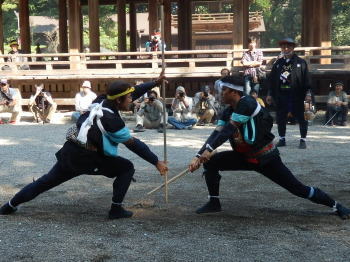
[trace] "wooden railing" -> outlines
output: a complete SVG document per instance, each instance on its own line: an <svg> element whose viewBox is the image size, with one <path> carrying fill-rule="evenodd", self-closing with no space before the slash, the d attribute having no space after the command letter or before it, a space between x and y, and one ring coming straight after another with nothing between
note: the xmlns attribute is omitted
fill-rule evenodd
<svg viewBox="0 0 350 262"><path fill-rule="evenodd" d="M99 79L106 78L152 78L157 76L161 69L161 52L155 52L151 53L145 52L122 52L114 53L87 53L43 54L34 54L18 55L15 60L26 60L23 62L4 62L13 57L9 55L0 55L0 77L6 77L10 79L74 79L87 78L91 79L95 78ZM243 50L193 50L189 51L165 51L167 77L218 77L222 68L228 68L234 71L241 71L242 69L240 62ZM327 48L309 47L296 48L296 52L309 63L310 69L313 73L317 73L327 71L345 71L350 70L350 46ZM278 48L261 49L264 53L264 57L269 67L280 52Z"/></svg>
<svg viewBox="0 0 350 262"><path fill-rule="evenodd" d="M232 13L213 13L209 14L192 14L192 21L193 23L204 22L208 23L213 22L213 23L218 22L222 22L233 21L233 18L234 14ZM249 19L257 19L261 17L262 17L262 12L249 12ZM178 16L176 15L172 15L172 25L177 25L178 21Z"/></svg>

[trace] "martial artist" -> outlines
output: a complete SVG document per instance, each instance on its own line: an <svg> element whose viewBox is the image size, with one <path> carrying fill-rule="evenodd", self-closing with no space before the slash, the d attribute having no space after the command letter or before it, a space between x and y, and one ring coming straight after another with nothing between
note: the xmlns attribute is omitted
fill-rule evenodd
<svg viewBox="0 0 350 262"><path fill-rule="evenodd" d="M102 175L111 178L115 178L113 185L113 194L111 207L109 213L109 218L112 219L132 217L133 212L123 209L122 202L126 194L135 171L133 163L131 161L120 156L118 152L118 146L121 142L129 149L145 160L154 165L163 176L168 170L166 163L158 160L158 157L151 151L147 145L138 139L131 136L129 131L118 112L127 110L131 102L158 84L163 79L162 73L160 77L156 82L147 83L137 87L132 87L128 83L121 81L114 82L108 87L107 95L98 97L87 112L80 117L76 125L71 128L67 133L67 140L64 145L56 154L57 162L49 172L35 181L26 186L20 191L8 202L0 208L0 214L5 215L10 214L15 212L20 204L30 201L40 194L65 182L73 178L83 174L96 175Z"/></svg>
<svg viewBox="0 0 350 262"><path fill-rule="evenodd" d="M218 212L222 210L219 198L219 185L221 177L218 171L239 170L253 170L260 173L271 180L295 195L303 198L307 198L313 202L331 207L337 215L344 219L349 218L350 210L338 203L320 189L302 184L283 163L279 155L279 151L273 143L274 136L271 132L273 122L271 117L267 111L251 96L243 96L244 84L243 79L236 77L226 77L221 80L223 92L223 99L224 103L230 105L224 111L216 129L212 133L189 166L190 171L194 171L200 167L201 163L204 163L204 175L209 193L209 201L195 212L200 213ZM229 140L233 150L220 152L216 154L211 153L228 140Z"/></svg>

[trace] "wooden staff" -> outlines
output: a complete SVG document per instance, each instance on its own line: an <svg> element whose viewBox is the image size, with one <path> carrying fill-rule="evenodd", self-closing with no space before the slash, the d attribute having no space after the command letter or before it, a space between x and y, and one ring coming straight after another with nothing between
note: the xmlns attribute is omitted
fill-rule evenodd
<svg viewBox="0 0 350 262"><path fill-rule="evenodd" d="M165 101L166 97L165 90L165 79L163 79L162 82L162 86L163 116L163 127L164 147L164 160L166 164L167 162L167 145L166 124L166 105ZM162 2L160 7L161 19L161 47L162 67L162 71L165 72L165 54L164 56L165 48L164 33L165 29L164 16L164 5ZM166 173L165 176L165 202L168 203L168 173Z"/></svg>
<svg viewBox="0 0 350 262"><path fill-rule="evenodd" d="M158 191L164 187L167 187L168 185L176 180L181 177L185 175L189 172L189 169L187 168L181 172L177 175L173 177L166 182L162 184L154 189L147 193L147 195L150 195ZM210 158L215 154L217 153L217 150L215 150L210 154Z"/></svg>
<svg viewBox="0 0 350 262"><path fill-rule="evenodd" d="M147 193L147 195L150 195L158 191L164 187L167 187L168 185L176 180L181 177L185 175L189 172L189 169L187 168L181 172L177 175L173 177L164 183Z"/></svg>

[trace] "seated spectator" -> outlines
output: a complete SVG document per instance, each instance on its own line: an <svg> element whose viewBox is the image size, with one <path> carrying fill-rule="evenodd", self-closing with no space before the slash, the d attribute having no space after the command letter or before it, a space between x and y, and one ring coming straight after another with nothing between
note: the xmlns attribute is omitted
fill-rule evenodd
<svg viewBox="0 0 350 262"><path fill-rule="evenodd" d="M204 86L201 92L197 92L194 97L194 113L196 113L198 118L198 122L197 125L200 126L211 123L211 121L215 113L214 105L215 101L215 97L210 94L210 90L209 86Z"/></svg>
<svg viewBox="0 0 350 262"><path fill-rule="evenodd" d="M258 103L263 107L265 107L264 101L260 98L258 96L258 92L257 94L256 90L252 90L250 93L251 96L255 98Z"/></svg>
<svg viewBox="0 0 350 262"><path fill-rule="evenodd" d="M153 90L149 91L147 96L141 104L139 110L136 115L136 127L133 132L143 132L144 128L149 129L158 129L158 132L163 132L163 106L162 102L158 99L158 95L156 91Z"/></svg>
<svg viewBox="0 0 350 262"><path fill-rule="evenodd" d="M186 96L185 88L181 86L178 86L176 90L176 94L174 99L173 100L171 108L173 112L173 116L168 117L168 123L175 127L177 129L192 129L193 125L195 125L197 121L193 116L191 112L192 112L192 104L193 106L192 98Z"/></svg>
<svg viewBox="0 0 350 262"><path fill-rule="evenodd" d="M10 47L11 49L8 54L11 56L7 59L7 62L22 63L27 62L27 57L17 55L22 54L22 52L19 48L19 45L17 41L15 40L14 40L10 42ZM28 65L26 64L18 64L16 65L18 70L28 70L30 69ZM10 70L12 69L10 65L6 65L2 67L2 70Z"/></svg>
<svg viewBox="0 0 350 262"><path fill-rule="evenodd" d="M335 85L335 91L331 91L329 94L327 102L326 123L331 126L334 124L337 124L342 126L346 126L347 124L348 104L348 100L347 93L343 91L344 84L341 82L337 82Z"/></svg>
<svg viewBox="0 0 350 262"><path fill-rule="evenodd" d="M220 73L221 74L221 78L215 81L214 85L215 107L217 114L216 118L217 117L218 118L226 107L222 100L222 92L221 79L227 76L230 76L230 70L226 68L223 68Z"/></svg>
<svg viewBox="0 0 350 262"><path fill-rule="evenodd" d="M11 113L12 113L9 123L11 124L15 124L15 123L20 121L20 114L22 110L21 105L21 96L19 90L14 88L9 87L9 85L7 79L1 79L0 82L1 87L0 96L0 113L6 112ZM4 124L4 123L0 116L0 124Z"/></svg>
<svg viewBox="0 0 350 262"><path fill-rule="evenodd" d="M84 81L81 88L79 93L76 94L75 99L75 113L74 111L72 115L72 119L75 123L78 120L81 115L88 111L89 107L96 98L97 96L91 89L91 82L89 81Z"/></svg>
<svg viewBox="0 0 350 262"><path fill-rule="evenodd" d="M32 113L36 122L38 123L41 121L44 123L50 123L52 119L52 117L55 112L57 108L57 104L54 102L52 97L50 93L45 91L44 88L43 84L39 85L35 85L36 89L36 90L35 94L31 95L30 99L29 100L29 109Z"/></svg>

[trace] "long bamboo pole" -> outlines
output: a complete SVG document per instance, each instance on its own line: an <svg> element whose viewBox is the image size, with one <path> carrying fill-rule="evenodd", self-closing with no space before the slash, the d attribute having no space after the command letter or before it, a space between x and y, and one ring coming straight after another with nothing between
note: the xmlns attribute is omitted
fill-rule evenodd
<svg viewBox="0 0 350 262"><path fill-rule="evenodd" d="M166 123L167 125L166 116L166 105L165 101L166 97L165 88L165 79L163 79L162 84L162 93L163 113L163 127L164 147L164 160L166 164L167 162L167 142ZM161 42L162 70L164 73L165 69L165 53L164 55L165 49L164 33L165 29L164 12L164 7L163 2L160 7L161 19ZM168 173L166 173L165 176L165 202L168 203Z"/></svg>

